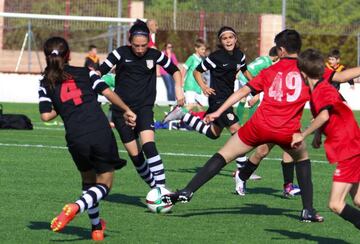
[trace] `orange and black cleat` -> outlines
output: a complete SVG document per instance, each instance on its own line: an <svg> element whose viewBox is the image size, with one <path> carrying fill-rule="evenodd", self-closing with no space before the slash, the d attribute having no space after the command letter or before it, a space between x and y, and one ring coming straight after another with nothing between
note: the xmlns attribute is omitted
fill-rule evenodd
<svg viewBox="0 0 360 244"><path fill-rule="evenodd" d="M51 228L54 232L58 232L62 230L76 215L79 210L79 206L78 205L74 203L69 203L71 204L66 204L63 208L61 213L51 221Z"/></svg>
<svg viewBox="0 0 360 244"><path fill-rule="evenodd" d="M100 219L101 227L101 229L100 230L94 229L96 230L92 230L92 234L90 235L92 236L92 240L96 241L100 241L104 240L104 232L106 228L106 222L102 219Z"/></svg>

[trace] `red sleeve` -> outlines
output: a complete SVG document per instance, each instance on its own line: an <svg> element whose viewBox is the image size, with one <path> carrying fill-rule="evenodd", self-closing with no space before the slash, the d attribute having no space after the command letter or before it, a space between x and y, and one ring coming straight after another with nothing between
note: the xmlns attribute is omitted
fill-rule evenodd
<svg viewBox="0 0 360 244"><path fill-rule="evenodd" d="M321 112L322 110L326 109L330 110L335 104L336 103L340 101L339 98L339 94L334 87L333 87L328 84L326 86L322 87L316 92L313 93L313 100L316 108L316 112L317 114Z"/></svg>
<svg viewBox="0 0 360 244"><path fill-rule="evenodd" d="M263 71L261 71L257 76L247 83L247 87L248 86L251 88L252 92L258 93L262 92L264 88L265 78L267 76L265 76Z"/></svg>
<svg viewBox="0 0 360 244"><path fill-rule="evenodd" d="M334 76L335 71L326 67L325 68L325 72L324 70L323 78L325 79L330 83L332 80L333 74Z"/></svg>

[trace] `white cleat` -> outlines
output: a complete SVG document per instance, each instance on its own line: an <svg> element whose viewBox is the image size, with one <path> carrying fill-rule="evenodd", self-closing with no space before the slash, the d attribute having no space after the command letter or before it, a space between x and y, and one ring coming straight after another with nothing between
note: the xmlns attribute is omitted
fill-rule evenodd
<svg viewBox="0 0 360 244"><path fill-rule="evenodd" d="M163 120L163 123L167 123L174 120L181 120L185 114L185 113L180 106L177 106L165 116Z"/></svg>
<svg viewBox="0 0 360 244"><path fill-rule="evenodd" d="M242 181L239 177L239 170L237 170L233 173L233 177L235 182L235 194L242 196L245 196L246 188L246 181Z"/></svg>

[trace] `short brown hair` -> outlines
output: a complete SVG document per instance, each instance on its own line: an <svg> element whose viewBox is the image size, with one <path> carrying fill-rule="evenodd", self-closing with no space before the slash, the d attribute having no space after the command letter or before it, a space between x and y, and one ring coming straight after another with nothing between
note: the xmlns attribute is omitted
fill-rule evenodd
<svg viewBox="0 0 360 244"><path fill-rule="evenodd" d="M206 43L203 39L199 38L195 40L195 45L194 43L195 48L198 48L202 46L206 46Z"/></svg>
<svg viewBox="0 0 360 244"><path fill-rule="evenodd" d="M314 79L320 79L323 75L325 69L324 58L322 54L318 50L310 48L301 53L298 58L298 68L308 76L309 78Z"/></svg>

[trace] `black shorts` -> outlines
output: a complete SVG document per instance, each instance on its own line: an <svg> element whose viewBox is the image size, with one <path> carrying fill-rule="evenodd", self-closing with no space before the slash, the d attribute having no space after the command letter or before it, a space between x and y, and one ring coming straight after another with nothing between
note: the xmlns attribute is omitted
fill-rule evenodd
<svg viewBox="0 0 360 244"><path fill-rule="evenodd" d="M217 119L213 121L214 124L222 129L225 128L227 128L236 123L238 123L239 120L237 116L233 111L233 109L234 108L230 107L220 115ZM223 103L224 102L215 102L211 103L205 115L216 111Z"/></svg>
<svg viewBox="0 0 360 244"><path fill-rule="evenodd" d="M135 111L133 112L137 115L136 126L134 129L130 126L126 124L122 113L117 111L113 110L113 121L123 143L127 143L137 139L140 132L146 130L154 130L154 118L153 120L154 114L151 106L146 106Z"/></svg>
<svg viewBox="0 0 360 244"><path fill-rule="evenodd" d="M82 172L93 170L98 174L109 172L113 171L115 169L119 169L126 165L126 160L120 159L116 142L115 137L111 129L110 128L104 129L87 134L74 139L67 139L68 149L79 171Z"/></svg>

